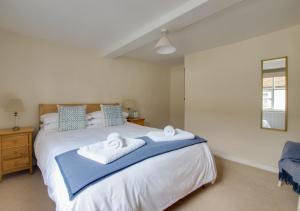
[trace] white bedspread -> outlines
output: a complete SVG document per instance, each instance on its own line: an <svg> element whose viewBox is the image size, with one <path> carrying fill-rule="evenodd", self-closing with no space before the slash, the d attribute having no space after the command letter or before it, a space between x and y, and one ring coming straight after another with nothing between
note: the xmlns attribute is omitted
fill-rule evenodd
<svg viewBox="0 0 300 211"><path fill-rule="evenodd" d="M214 161L210 151L206 143L198 144L151 158L127 168L105 179L90 186L70 201L68 195L62 176L54 157L62 153L85 145L94 143L105 139L108 134L112 132L118 132L125 137L136 137L145 136L147 132L155 130L154 128L145 127L130 123L127 123L123 126L116 126L99 129L90 129L62 132L61 133L40 131L37 137L34 145L37 163L43 174L44 182L48 187L48 191L50 198L56 202L56 210L61 211L80 211L87 210L92 211L101 210L105 211L110 210L117 211L115 210L130 211L137 210L150 211L163 210L181 198L203 185L216 179L216 171Z"/></svg>

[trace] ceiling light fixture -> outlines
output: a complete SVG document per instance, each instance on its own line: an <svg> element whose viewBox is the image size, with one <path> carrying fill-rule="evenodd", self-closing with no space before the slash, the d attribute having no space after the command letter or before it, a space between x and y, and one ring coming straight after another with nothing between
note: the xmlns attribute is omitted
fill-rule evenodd
<svg viewBox="0 0 300 211"><path fill-rule="evenodd" d="M166 29L162 29L161 32L162 37L160 39L157 43L155 47L157 53L160 54L171 54L176 52L176 49L171 43L167 37L167 34L168 30Z"/></svg>

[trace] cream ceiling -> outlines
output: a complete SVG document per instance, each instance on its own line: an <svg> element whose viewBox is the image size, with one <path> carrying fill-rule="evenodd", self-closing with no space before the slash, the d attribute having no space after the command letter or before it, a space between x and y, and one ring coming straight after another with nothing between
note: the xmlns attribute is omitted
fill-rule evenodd
<svg viewBox="0 0 300 211"><path fill-rule="evenodd" d="M85 48L97 49L100 56L115 58L119 56L125 56L168 65L175 65L182 64L184 55L195 51L207 49L249 38L300 23L300 0L294 0L83 0L0 0L0 28L30 36L54 41ZM170 38L178 50L176 54L167 56L157 55L154 50L155 42L160 38L160 28L168 28L171 33Z"/></svg>

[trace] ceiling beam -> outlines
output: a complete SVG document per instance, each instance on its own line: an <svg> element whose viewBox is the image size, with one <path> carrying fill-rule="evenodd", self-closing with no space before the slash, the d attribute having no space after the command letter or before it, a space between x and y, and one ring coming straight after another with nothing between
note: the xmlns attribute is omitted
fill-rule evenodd
<svg viewBox="0 0 300 211"><path fill-rule="evenodd" d="M101 55L106 57L115 58L135 49L156 38L159 34L162 27L173 21L183 15L191 11L209 1L207 0L190 0L185 3L179 7L167 13L161 17L136 31L123 39L117 42L103 52L101 52Z"/></svg>

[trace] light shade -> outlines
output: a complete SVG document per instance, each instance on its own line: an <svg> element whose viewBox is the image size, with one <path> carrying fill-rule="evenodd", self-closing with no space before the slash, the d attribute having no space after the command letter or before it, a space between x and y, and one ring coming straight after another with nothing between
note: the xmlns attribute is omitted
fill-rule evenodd
<svg viewBox="0 0 300 211"><path fill-rule="evenodd" d="M130 109L135 108L136 105L134 101L130 99L126 99L128 100L125 100L122 104L124 108Z"/></svg>
<svg viewBox="0 0 300 211"><path fill-rule="evenodd" d="M15 113L15 112L19 113L17 112L21 112L25 111L25 109L23 103L21 99L11 99L6 106L5 109L6 112L11 112Z"/></svg>
<svg viewBox="0 0 300 211"><path fill-rule="evenodd" d="M176 52L176 48L172 45L168 38L164 35L165 36L162 36L158 42L155 47L157 53L160 54L171 54Z"/></svg>

